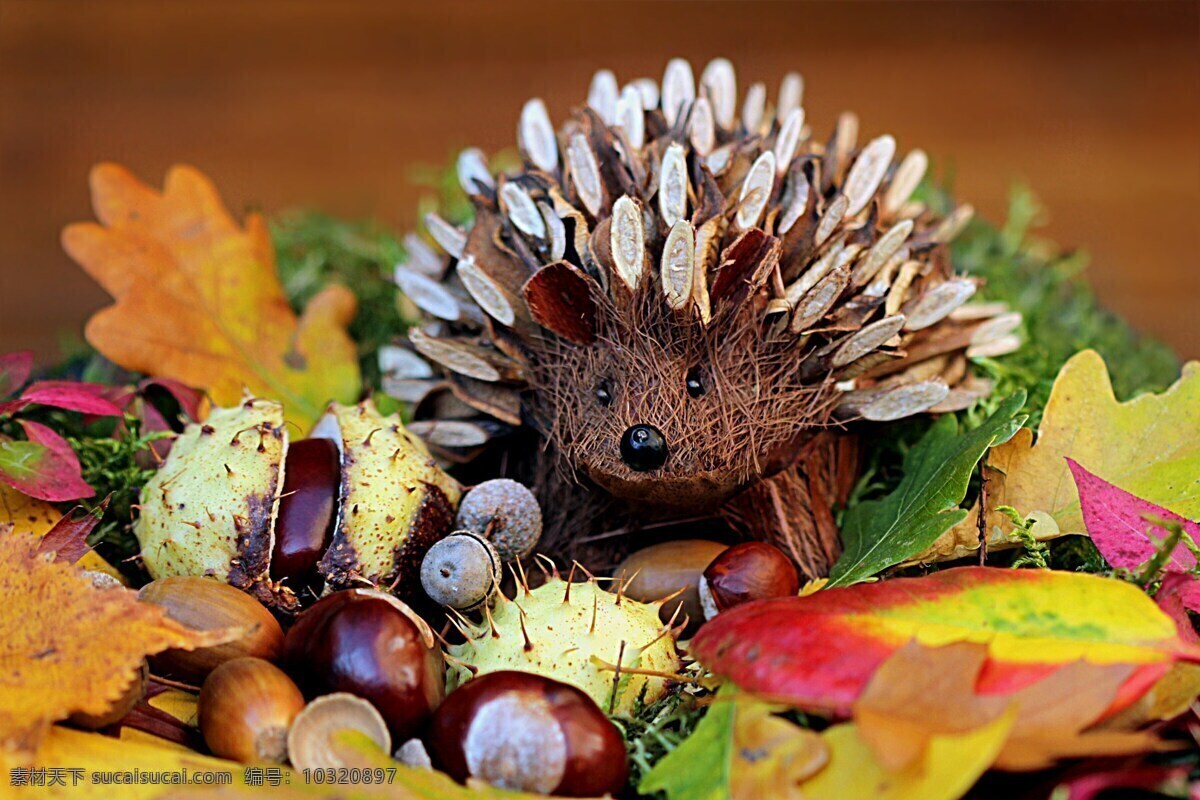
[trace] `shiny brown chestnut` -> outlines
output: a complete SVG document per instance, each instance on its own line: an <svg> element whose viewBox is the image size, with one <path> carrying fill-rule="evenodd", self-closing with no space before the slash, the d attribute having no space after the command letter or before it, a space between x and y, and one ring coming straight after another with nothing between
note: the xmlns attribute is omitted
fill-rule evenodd
<svg viewBox="0 0 1200 800"><path fill-rule="evenodd" d="M474 678L450 694L435 714L427 738L434 763L461 783L472 777L502 788L566 796L595 796L620 792L627 780L626 748L620 732L588 695L577 688L536 674L516 671L497 671Z"/></svg>
<svg viewBox="0 0 1200 800"><path fill-rule="evenodd" d="M704 572L699 587L699 595L706 619L710 619L718 613L740 604L755 600L797 595L800 587L798 573L793 563L780 549L765 542L742 542L729 548L714 559Z"/></svg>
<svg viewBox="0 0 1200 800"><path fill-rule="evenodd" d="M330 594L300 614L284 640L283 665L309 697L335 692L347 692L370 701L384 717L395 741L405 741L419 733L444 697L445 685L443 657L429 626L404 603L383 592L367 589L351 589Z"/></svg>
<svg viewBox="0 0 1200 800"><path fill-rule="evenodd" d="M322 580L316 568L332 540L338 505L340 485L340 455L336 444L330 439L315 438L294 441L288 449L285 461L284 482L275 529L275 539L270 567L271 578L284 581L295 590L305 587L319 587Z"/></svg>
<svg viewBox="0 0 1200 800"><path fill-rule="evenodd" d="M272 614L253 597L230 585L216 579L197 576L174 576L152 581L139 591L139 600L163 606L169 617L191 628L205 630L232 628L245 630L245 636L224 644L187 651L175 649L165 651L149 658L154 673L196 683L200 682L221 663L239 657L256 657L271 661L278 660L284 640L282 628Z"/></svg>
<svg viewBox="0 0 1200 800"><path fill-rule="evenodd" d="M294 719L305 706L305 700L299 689L285 673L267 661L255 658L238 658L222 663L205 680L198 698L198 723L206 744L215 755L245 763L281 763L287 758L287 735Z"/></svg>

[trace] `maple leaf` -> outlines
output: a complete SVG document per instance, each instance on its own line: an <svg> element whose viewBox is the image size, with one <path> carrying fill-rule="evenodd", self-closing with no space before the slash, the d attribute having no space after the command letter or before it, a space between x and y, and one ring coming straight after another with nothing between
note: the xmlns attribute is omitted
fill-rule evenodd
<svg viewBox="0 0 1200 800"><path fill-rule="evenodd" d="M690 652L710 671L761 697L809 710L847 712L875 672L895 651L913 638L930 645L962 641L987 642L988 656L979 691L1011 693L1083 658L1097 664L1132 664L1140 667L1122 686L1115 706L1131 703L1178 661L1200 662L1200 647L1181 639L1174 623L1138 587L1120 580L1078 573L967 567L950 569L915 578L900 578L819 591L811 595L750 602L725 611L706 623L691 641Z"/></svg>
<svg viewBox="0 0 1200 800"><path fill-rule="evenodd" d="M776 708L748 696L736 694L733 686L723 689L691 736L661 759L639 784L638 791L643 794L664 791L671 800L751 800L766 796L799 800L809 796L800 790L800 784L823 767L829 759L828 748L819 735L775 715Z"/></svg>
<svg viewBox="0 0 1200 800"><path fill-rule="evenodd" d="M1014 722L994 765L1009 770L1039 769L1062 758L1136 753L1155 749L1161 743L1149 733L1115 730L1084 732L1106 714L1137 667L1131 664L1093 664L1081 660L1066 665L1042 679L1012 692L981 694L975 688L989 656L986 644L962 641L941 647L926 647L912 640L881 665L854 706L853 713L861 737L871 747L880 763L895 771L907 769L920 760L935 735L962 734L994 722L1008 712L1014 712Z"/></svg>
<svg viewBox="0 0 1200 800"><path fill-rule="evenodd" d="M117 302L92 316L86 328L87 340L109 359L130 370L159 375L208 391L217 405L235 405L246 391L283 402L290 420L306 431L331 399L347 403L357 401L360 384L356 349L345 328L356 313L354 296L346 287L331 285L314 297L299 320L289 305L278 278L274 253L265 223L258 214L250 214L241 228L224 207L212 183L194 167L176 166L169 171L162 194L144 185L122 166L101 163L91 173L93 204L100 223L76 223L63 231L63 247Z"/></svg>
<svg viewBox="0 0 1200 800"><path fill-rule="evenodd" d="M985 465L988 549L1013 546L1011 519L997 509L1002 506L1014 507L1023 517L1039 519L1032 532L1037 540L1086 532L1077 490L1065 457L1069 457L1139 497L1191 519L1200 518L1200 396L1200 362L1185 363L1180 379L1162 393L1142 395L1125 402L1117 402L1105 363L1096 351L1084 350L1066 362L1056 378L1034 443L1033 431L1022 429L1006 443L991 450ZM978 548L978 508L965 520L946 533L919 560L930 561L961 557Z"/></svg>
<svg viewBox="0 0 1200 800"><path fill-rule="evenodd" d="M230 640L241 633L237 630L193 631L170 619L160 606L139 602L135 592L121 588L99 589L81 575L78 567L53 560L52 554L38 553L39 537L10 530L0 530L0 595L6 599L0 610L0 673L6 677L0 684L0 754L19 762L31 757L50 724L77 711L92 714L103 713L126 689L145 656L170 648L190 649Z"/></svg>

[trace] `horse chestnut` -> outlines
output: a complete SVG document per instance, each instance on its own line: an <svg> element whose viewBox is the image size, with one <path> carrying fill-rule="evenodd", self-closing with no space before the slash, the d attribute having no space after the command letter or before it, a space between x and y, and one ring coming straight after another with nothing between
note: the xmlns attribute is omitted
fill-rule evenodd
<svg viewBox="0 0 1200 800"><path fill-rule="evenodd" d="M285 459L284 481L275 528L275 539L270 566L271 577L276 580L288 580L296 590L299 586L319 587L321 580L316 567L331 542L337 514L340 479L340 456L336 444L328 439L314 438L292 442Z"/></svg>
<svg viewBox="0 0 1200 800"><path fill-rule="evenodd" d="M309 697L335 692L346 692L370 701L384 718L395 741L405 741L418 733L444 697L445 683L443 658L430 627L401 601L380 591L366 589L351 589L330 594L300 614L284 640L283 659L285 668Z"/></svg>
<svg viewBox="0 0 1200 800"><path fill-rule="evenodd" d="M706 618L710 619L721 611L749 601L795 595L800 590L799 577L793 562L778 548L765 542L753 541L734 545L716 557L704 572L699 585L699 596Z"/></svg>
<svg viewBox="0 0 1200 800"><path fill-rule="evenodd" d="M626 749L621 734L590 697L578 688L533 673L501 671L481 675L452 692L433 717L428 738L434 763L461 783L473 777L501 788L566 796L598 796L623 790L627 779Z"/></svg>

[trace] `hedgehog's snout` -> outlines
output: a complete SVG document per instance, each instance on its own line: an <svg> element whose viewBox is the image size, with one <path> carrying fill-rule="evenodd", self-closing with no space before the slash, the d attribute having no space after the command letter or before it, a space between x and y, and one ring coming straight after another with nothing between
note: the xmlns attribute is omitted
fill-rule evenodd
<svg viewBox="0 0 1200 800"><path fill-rule="evenodd" d="M661 468L665 463L669 454L669 448L666 440L660 429L648 424L637 424L628 428L621 437L620 446L621 457L625 464L635 471L646 472Z"/></svg>

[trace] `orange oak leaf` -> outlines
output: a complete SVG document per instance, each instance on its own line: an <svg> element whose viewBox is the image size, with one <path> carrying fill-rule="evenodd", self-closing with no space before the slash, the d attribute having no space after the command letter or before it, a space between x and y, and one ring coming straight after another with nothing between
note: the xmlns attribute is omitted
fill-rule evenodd
<svg viewBox="0 0 1200 800"><path fill-rule="evenodd" d="M94 314L86 328L86 339L106 357L127 369L167 377L208 391L216 405L235 405L246 390L284 402L288 419L307 431L331 399L350 404L358 399L360 380L355 345L345 330L357 310L354 296L346 287L331 285L312 299L299 320L291 308L278 277L273 247L261 215L249 214L242 228L224 207L212 183L195 168L177 165L168 172L163 193L147 186L122 166L101 163L90 173L93 203L98 222L67 225L61 240L67 253L116 300L114 304Z"/></svg>
<svg viewBox="0 0 1200 800"><path fill-rule="evenodd" d="M39 536L2 526L0 534L0 650L0 764L19 764L31 757L50 724L77 711L92 714L102 713L125 691L145 657L169 648L191 649L230 640L240 634L241 630L194 631L170 619L160 606L139 602L135 592L119 587L97 589L78 566L54 560L53 554L38 552Z"/></svg>

